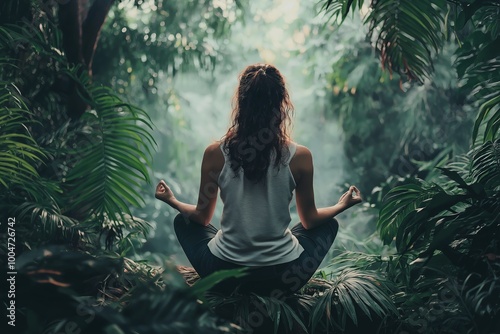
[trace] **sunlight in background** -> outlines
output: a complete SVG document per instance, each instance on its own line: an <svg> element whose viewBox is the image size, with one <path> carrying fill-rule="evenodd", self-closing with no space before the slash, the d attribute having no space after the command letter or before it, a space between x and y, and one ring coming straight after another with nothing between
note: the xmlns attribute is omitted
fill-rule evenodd
<svg viewBox="0 0 500 334"><path fill-rule="evenodd" d="M236 16L234 12L235 11L230 10L231 4L232 6L232 1L226 0L213 0L212 5L216 8L221 8L223 17L227 18L230 23L234 22L236 20Z"/></svg>
<svg viewBox="0 0 500 334"><path fill-rule="evenodd" d="M211 37L199 38L166 31L158 36L148 31L149 15L139 15L130 1L119 2L126 12L129 29L145 24L146 40L170 43L180 43L187 48L203 48L205 53L216 54L218 58L213 73L196 68L179 71L174 77L170 71L160 71L152 84L155 94L147 108L156 110L156 117L166 117L157 122L164 125L166 118L169 123L162 129L157 129L156 134L164 146L158 148L157 162L153 164L152 179L166 179L178 198L195 204L198 192L202 156L206 146L222 137L230 126L231 104L241 71L248 65L256 63L269 63L275 65L285 77L288 89L295 111L292 120L291 136L294 141L309 148L314 156L315 175L314 180L315 200L318 207L334 205L349 182L345 166L347 159L343 149L344 141L342 129L336 121L325 117L332 107L325 99L326 76L331 58L318 48L318 30L324 20L315 13L313 3L297 0L279 1L251 0L245 11L245 21L235 20L234 2L226 0L212 0L213 7L231 23L231 33L223 40L217 41ZM146 213L145 219L150 215L155 223L162 224L161 217L165 217L165 209L160 202L154 202L155 212ZM345 216L349 223L339 234L338 243L342 245L344 231L354 231L354 218ZM218 228L222 209L222 202L218 199L212 223ZM162 243L165 238L176 244L175 235L167 228L163 227L168 233L158 239L159 247L164 247ZM210 21L201 20L196 22L197 28L206 31L213 30ZM299 222L294 199L290 207L292 223ZM173 254L176 262L187 264L187 258L181 252ZM140 59L143 64L150 60L145 53ZM147 0L148 10L153 10L154 2ZM168 13L163 14L163 20L168 21ZM194 59L195 68L200 60ZM185 61L180 57L174 61Z"/></svg>
<svg viewBox="0 0 500 334"><path fill-rule="evenodd" d="M290 58L290 50L296 49L299 46L296 44L302 44L306 39L296 38L296 34L301 34L298 30L291 34L290 25L297 19L300 9L300 0L293 0L289 1L281 0L273 3L273 7L266 9L260 9L256 10L257 13L254 17L254 22L260 25L259 27L266 29L262 43L259 47L259 53L264 62L274 63L278 56Z"/></svg>
<svg viewBox="0 0 500 334"><path fill-rule="evenodd" d="M291 56L305 52L305 44L311 32L311 27L307 24L296 23L300 12L301 17L314 17L314 12L305 13L300 0L280 1L275 2L259 1L252 1L250 5L250 19L243 25L236 27L227 44L235 49L229 47L224 61L216 67L215 79L206 81L199 80L199 74L182 74L175 78L174 84L181 97L182 112L188 119L189 128L196 136L191 144L199 148L199 156L193 156L193 165L188 167L195 173L196 177L190 187L197 190L199 179L199 169L203 150L210 142L220 139L228 129L231 110L231 100L238 83L238 75L249 64L266 62L275 65L285 77L295 110L292 132L294 140L309 147L313 152L316 170L315 176L316 201L318 205L330 205L337 200L339 195L338 186L344 183L344 154L342 148L342 133L335 121L325 122L322 118L318 118L318 96L319 92L305 73L306 60ZM221 212L222 204L218 201L217 212ZM299 218L293 217L295 221Z"/></svg>
<svg viewBox="0 0 500 334"><path fill-rule="evenodd" d="M325 92L331 57L318 48L318 29L322 29L323 18L316 15L313 3L298 0L280 1L253 0L248 5L244 23L239 20L233 21L234 3L227 0L212 0L213 7L231 23L231 33L223 40L217 41L211 37L199 38L169 31L156 35L147 30L149 15L140 15L130 6L132 1L121 2L119 6L125 6L129 30L135 25L145 26L146 40L169 43L180 43L186 47L203 48L203 52L216 54L218 58L213 73L196 68L199 59L192 60L195 65L189 70L180 70L174 77L170 70L159 72L151 87L155 93L146 109L155 109L157 117L165 117L169 123L155 132L163 146L158 148L157 162L153 164L152 179L166 179L178 198L190 203L195 203L198 193L202 155L207 145L222 138L229 127L232 108L232 99L238 84L238 77L247 65L258 63L269 63L275 65L284 76L295 111L292 120L291 134L294 141L309 148L313 155L315 171L314 181L315 201L318 207L333 205L351 182L347 177L343 131L334 118L326 119L325 114L331 113L332 106L326 101ZM339 220L348 222L339 233L337 243L340 247L351 239L342 237L346 232L348 236L356 235L356 223L365 220L360 213L356 218L350 213L340 215ZM147 213L144 217L161 225L165 209L160 202L154 202L155 211ZM157 239L158 247L163 248L162 242L167 238L171 242L176 243L175 235L168 228L163 227L158 230L170 231ZM218 199L212 223L218 228L222 209L222 202ZM209 21L201 20L196 23L196 27L206 31L213 30ZM290 207L292 223L299 222L294 199ZM178 263L189 263L181 251L172 255ZM140 59L143 64L150 60L145 53ZM157 119L158 124L165 124L165 119ZM169 20L168 15L164 14L164 21ZM153 1L146 4L152 9ZM184 61L181 56L174 61ZM171 213L167 213L168 219L172 218Z"/></svg>
<svg viewBox="0 0 500 334"><path fill-rule="evenodd" d="M264 11L260 14L266 23L272 23L277 21L282 18L285 23L289 24L297 19L300 7L300 0L280 0L274 2L274 7L267 11Z"/></svg>

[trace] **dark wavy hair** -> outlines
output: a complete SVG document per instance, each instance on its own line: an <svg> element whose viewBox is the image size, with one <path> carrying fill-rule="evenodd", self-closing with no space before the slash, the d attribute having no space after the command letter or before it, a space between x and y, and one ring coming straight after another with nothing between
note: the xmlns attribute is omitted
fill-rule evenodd
<svg viewBox="0 0 500 334"><path fill-rule="evenodd" d="M289 139L288 128L291 123L291 116L293 109L285 83L284 78L276 67L266 64L249 65L239 77L239 85L236 91L233 101L232 124L223 138L225 148L230 158L231 168L235 173L241 166L244 172L245 177L254 182L258 182L264 178L271 163L272 155L275 154L274 167L279 168L279 166L289 155L287 144Z"/></svg>

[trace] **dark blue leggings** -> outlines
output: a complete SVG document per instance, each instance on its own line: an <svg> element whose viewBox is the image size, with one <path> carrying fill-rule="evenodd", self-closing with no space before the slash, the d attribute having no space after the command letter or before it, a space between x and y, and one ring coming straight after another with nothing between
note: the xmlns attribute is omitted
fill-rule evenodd
<svg viewBox="0 0 500 334"><path fill-rule="evenodd" d="M239 278L232 278L225 280L213 288L213 291L229 294L237 288L239 292L250 292L277 297L280 295L294 293L307 283L318 268L331 246L336 236L338 229L338 221L333 218L315 228L307 230L299 222L291 230L292 234L297 238L304 250L297 259L287 263L275 265L255 267L247 267L247 275ZM206 244L217 234L218 230L212 225L203 226L186 218L179 213L174 220L174 228L178 239L189 261L201 277L205 277L218 270L244 268L244 266L225 261L213 255Z"/></svg>

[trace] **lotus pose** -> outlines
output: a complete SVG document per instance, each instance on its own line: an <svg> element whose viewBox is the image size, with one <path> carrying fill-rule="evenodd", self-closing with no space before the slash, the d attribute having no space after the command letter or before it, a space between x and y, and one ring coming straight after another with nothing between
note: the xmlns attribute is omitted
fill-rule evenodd
<svg viewBox="0 0 500 334"><path fill-rule="evenodd" d="M273 65L258 64L249 66L241 74L233 105L232 124L221 140L208 146L204 153L201 170L201 181L197 205L184 203L178 200L165 181L160 181L156 188L155 196L180 212L174 220L175 233L187 257L200 276L204 277L218 270L247 267L247 276L229 279L216 286L215 290L231 292L236 289L264 294L296 292L311 278L332 245L338 230L337 214L362 201L361 192L353 185L340 198L337 204L329 207L316 208L313 189L313 162L311 153L307 148L292 141L288 133L288 128L293 107L282 76ZM219 230L210 224L219 191L223 206ZM289 229L291 219L289 207L294 192L300 222Z"/></svg>

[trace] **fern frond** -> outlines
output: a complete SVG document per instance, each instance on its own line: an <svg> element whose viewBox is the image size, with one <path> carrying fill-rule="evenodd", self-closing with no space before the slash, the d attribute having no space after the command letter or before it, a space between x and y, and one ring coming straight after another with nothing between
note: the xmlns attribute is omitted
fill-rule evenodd
<svg viewBox="0 0 500 334"><path fill-rule="evenodd" d="M34 140L29 131L27 125L30 122L28 118L29 112L21 97L19 92L13 84L9 84L5 82L0 82L0 186L7 188L12 185L19 184L26 184L34 179L39 177L38 173L34 166L41 163L45 156L43 151Z"/></svg>
<svg viewBox="0 0 500 334"><path fill-rule="evenodd" d="M483 144L474 154L472 158L472 175L475 181L486 186L492 190L500 186L500 139L498 139L494 142L488 141Z"/></svg>
<svg viewBox="0 0 500 334"><path fill-rule="evenodd" d="M436 194L442 191L440 187L434 184L429 184L423 181L416 179L409 179L407 183L391 189L384 199L383 205L380 211L377 223L377 228L384 243L389 244L395 239L402 222L413 212L418 208L423 201L433 197Z"/></svg>
<svg viewBox="0 0 500 334"><path fill-rule="evenodd" d="M124 102L107 87L100 87L90 84L87 77L77 75L77 69L73 69L70 73L76 81L81 83L82 89L82 97L86 97L92 110L84 114L83 118L92 128L83 141L78 153L75 158L75 165L68 175L67 182L71 188L70 196L74 199L71 204L74 209L81 207L90 207L90 215L99 217L101 221L105 214L113 222L126 219L126 215L131 215L129 205L140 206L142 202L138 189L142 182L150 182L147 167L151 158L151 147L156 144L148 129L152 129L151 121L144 111L134 106Z"/></svg>
<svg viewBox="0 0 500 334"><path fill-rule="evenodd" d="M356 8L361 9L362 5L363 7L364 0L325 0L321 7L321 11L322 11L329 15L333 18L336 19L340 18L342 23L350 12L355 12Z"/></svg>
<svg viewBox="0 0 500 334"><path fill-rule="evenodd" d="M370 319L374 316L382 318L391 314L398 314L390 295L391 285L376 272L367 270L364 271L351 269L338 272L332 273L332 281L323 281L324 290L319 293L316 303L311 312L311 329L314 333L316 328L320 323L324 323L327 328L333 328L344 332L348 317L357 327L358 323L358 316L360 312Z"/></svg>
<svg viewBox="0 0 500 334"><path fill-rule="evenodd" d="M376 46L380 53L382 66L391 73L395 71L411 80L416 80L421 82L425 79L430 77L433 70L433 63L432 59L436 53L440 51L444 38L443 30L444 24L444 14L446 6L446 1L442 0L433 1L391 0L373 2L371 12L366 20L370 23L369 36L374 37Z"/></svg>

